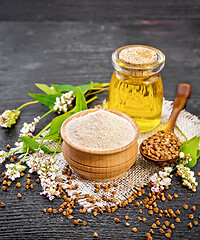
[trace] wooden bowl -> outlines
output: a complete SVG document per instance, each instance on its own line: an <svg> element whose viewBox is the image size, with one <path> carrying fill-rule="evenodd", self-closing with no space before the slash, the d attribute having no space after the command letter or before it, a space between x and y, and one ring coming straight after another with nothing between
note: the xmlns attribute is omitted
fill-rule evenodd
<svg viewBox="0 0 200 240"><path fill-rule="evenodd" d="M113 150L108 150L96 151L82 148L73 144L68 138L65 132L65 128L68 122L72 120L73 118L77 118L96 111L99 111L99 109L87 109L89 110L82 111L75 114L66 119L61 128L61 135L63 139L62 150L64 156L69 165L73 168L75 172L84 178L95 181L107 181L115 179L120 177L126 173L135 162L138 154L138 146L137 142L139 135L139 128L136 122L130 117L120 112L108 109L104 110L115 114L129 121L135 130L136 132L135 138L127 145Z"/></svg>

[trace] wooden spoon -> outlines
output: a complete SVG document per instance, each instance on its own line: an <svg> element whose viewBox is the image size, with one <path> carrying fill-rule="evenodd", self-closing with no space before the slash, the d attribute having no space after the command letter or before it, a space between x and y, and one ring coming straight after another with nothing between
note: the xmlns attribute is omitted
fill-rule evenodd
<svg viewBox="0 0 200 240"><path fill-rule="evenodd" d="M176 120L180 112L184 107L186 102L190 95L191 91L191 84L181 83L178 87L176 99L174 101L173 105L173 109L169 119L164 129L165 130L160 131L152 136L144 140L143 141L140 146L140 152L145 159L153 161L159 164L162 163L167 163L175 161L178 158L180 149L180 143L178 138L174 133L174 129ZM173 143L173 148L174 153L170 152L168 156L163 156L163 152L161 151L166 151L166 149L169 153L169 148L171 149L171 147L167 148L167 144L169 146L170 143ZM149 142L150 138L154 140L151 140L151 146L147 147L146 147ZM161 139L161 141L158 140Z"/></svg>

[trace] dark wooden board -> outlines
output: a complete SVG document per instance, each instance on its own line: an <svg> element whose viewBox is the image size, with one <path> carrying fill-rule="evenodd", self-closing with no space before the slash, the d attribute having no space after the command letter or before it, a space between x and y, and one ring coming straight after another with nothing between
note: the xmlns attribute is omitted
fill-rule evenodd
<svg viewBox="0 0 200 240"><path fill-rule="evenodd" d="M169 21L185 19L185 20L192 19L199 19L200 3L198 0L167 0L162 1L158 0L145 0L141 1L131 0L89 0L47 0L0 0L0 20L7 21L101 21L105 22L116 21L126 21L130 22L138 20L165 20Z"/></svg>
<svg viewBox="0 0 200 240"><path fill-rule="evenodd" d="M90 81L109 82L113 69L111 62L111 54L118 47L130 44L144 44L156 47L164 52L166 56L166 65L162 72L165 98L171 100L175 99L177 86L181 82L189 82L192 86L192 94L186 105L186 110L196 115L200 114L199 81L200 37L199 1L157 1L143 1L138 2L120 1L62 1L1 1L0 14L0 62L0 111L16 108L23 103L32 100L26 93L33 92L41 92L33 85L36 83L85 84ZM148 220L144 223L137 222L138 210L133 203L111 214L106 213L95 217L91 214L80 215L78 212L79 206L75 209L74 218L80 218L88 222L88 226L74 226L70 220L60 214L44 214L42 209L50 207L58 209L62 199L51 202L39 194L42 189L35 182L37 175L32 175L32 180L35 184L34 190L25 190L26 177L20 179L22 186L20 190L15 187L15 183L4 193L0 188L0 202L5 202L7 208L0 208L0 239L93 239L93 233L98 231L99 239L145 239L144 235L149 230L154 218L149 216L142 206L143 215ZM176 193L180 195L178 199L158 203L162 209L181 209L181 223L177 223L171 239L199 239L200 230L199 226L189 230L186 225L189 221L188 215L192 210L183 210L182 205L187 203L190 207L196 204L195 221L200 215L200 201L199 186L197 192L193 193L181 185L180 179L174 177L172 186L167 192L171 194ZM25 121L30 123L36 116L44 114L48 109L44 106L38 104L23 109L17 125L10 129L0 129L0 145L3 150L9 142L12 147L18 138L20 129ZM55 115L53 113L42 121L37 130L41 130ZM89 106L99 103L108 96L106 92L98 96L98 100ZM125 227L124 215L130 215L130 227ZM165 237L156 231L153 239L164 239ZM138 233L132 233L130 229L134 226L138 227ZM194 168L195 174L200 170L200 162ZM122 222L117 225L113 220L117 216ZM22 199L16 198L19 191L22 195ZM0 173L5 169L0 163ZM160 220L162 225L165 218ZM110 11L115 7L115 11Z"/></svg>
<svg viewBox="0 0 200 240"><path fill-rule="evenodd" d="M61 84L70 82L74 84L81 82L97 81L108 82L112 73L113 69L111 62L111 54L118 47L131 44L141 44L153 46L163 51L166 56L166 65L161 73L163 78L164 92L166 99L173 100L176 94L176 88L180 82L187 82L192 84L192 92L191 97L188 101L186 109L194 114L199 114L199 60L200 56L199 45L199 25L200 21L187 21L178 24L170 23L163 23L163 24L151 22L145 23L98 23L94 22L86 23L67 22L61 23L19 23L2 22L0 26L0 41L1 47L0 51L1 57L0 62L1 86L1 98L13 107L15 107L21 104L21 94L23 94L26 101L30 99L26 93L37 91L33 84L38 82L45 83L56 83ZM9 92L11 84L14 88L11 99Z"/></svg>

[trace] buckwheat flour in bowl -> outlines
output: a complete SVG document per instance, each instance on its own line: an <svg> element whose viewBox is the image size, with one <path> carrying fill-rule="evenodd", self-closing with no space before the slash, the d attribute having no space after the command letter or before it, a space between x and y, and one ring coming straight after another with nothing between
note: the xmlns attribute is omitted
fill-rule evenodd
<svg viewBox="0 0 200 240"><path fill-rule="evenodd" d="M109 150L113 150L128 145L134 138L136 134L135 130L129 121L113 113L103 110L99 110L80 117L72 119L65 127L66 135L71 142L79 147L90 150L98 151Z"/></svg>
<svg viewBox="0 0 200 240"><path fill-rule="evenodd" d="M61 135L63 139L62 148L63 155L67 162L79 176L90 180L99 181L109 181L118 178L126 173L129 168L135 163L138 153L138 146L137 142L139 135L139 128L136 122L130 117L123 113L114 110L106 109L89 109L74 114L66 119L61 128Z"/></svg>

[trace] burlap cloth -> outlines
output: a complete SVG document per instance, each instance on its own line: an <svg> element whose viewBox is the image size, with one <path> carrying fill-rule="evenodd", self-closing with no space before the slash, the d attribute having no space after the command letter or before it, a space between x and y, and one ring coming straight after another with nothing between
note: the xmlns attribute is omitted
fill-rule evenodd
<svg viewBox="0 0 200 240"><path fill-rule="evenodd" d="M71 185L68 184L67 176L62 174L62 170L66 167L67 164L61 152L55 156L56 163L58 170L57 174L57 178L63 178L64 182L60 183L64 189L70 197L75 198L74 192L78 193L83 197L77 202L83 207L90 211L97 206L104 208L107 204L110 208L116 204L102 200L101 196L104 194L108 199L115 189L117 195L113 196L119 201L117 203L123 202L131 196L132 196L135 191L136 190L148 184L152 175L160 170L160 167L154 164L147 162L139 153L136 162L126 174L118 179L107 182L96 182L84 179L80 180L78 175L72 170L74 178ZM178 117L176 124L186 136L189 139L196 135L199 136L200 134L200 123L199 119L195 116L183 110ZM163 104L162 117L160 125L157 128L150 132L145 133L141 133L138 141L138 145L146 138L161 129L166 123L170 115L172 110L173 102L171 101L164 100ZM117 187L113 187L109 192L106 192L101 188L98 194L94 192L95 188L94 184L100 184L107 185L110 183L112 184L117 183ZM94 199L100 198L101 202L97 202L93 205L87 201L87 198L85 198L84 194L94 195ZM185 141L179 130L175 127L175 134L179 137L181 141ZM74 190L68 190L69 186L75 186L73 185L78 184L78 189Z"/></svg>

